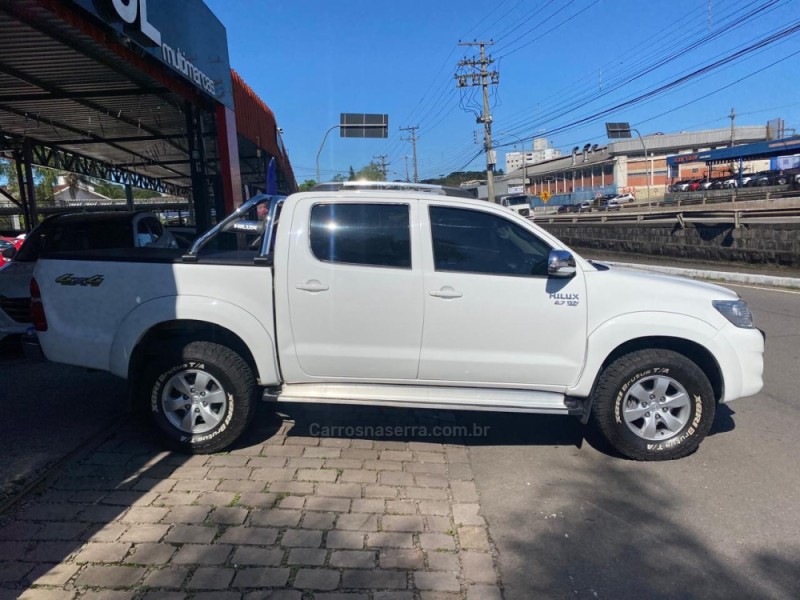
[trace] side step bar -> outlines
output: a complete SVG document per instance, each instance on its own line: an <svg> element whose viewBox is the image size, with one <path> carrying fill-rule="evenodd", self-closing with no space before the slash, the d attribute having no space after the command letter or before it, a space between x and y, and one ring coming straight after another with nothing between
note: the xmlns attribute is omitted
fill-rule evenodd
<svg viewBox="0 0 800 600"><path fill-rule="evenodd" d="M265 392L264 399L271 401L383 406L415 408L474 410L541 413L546 414L575 414L575 407L567 404L565 396L561 393L524 390L503 390L479 388L460 388L437 386L318 383L284 385L277 395L272 391Z"/></svg>

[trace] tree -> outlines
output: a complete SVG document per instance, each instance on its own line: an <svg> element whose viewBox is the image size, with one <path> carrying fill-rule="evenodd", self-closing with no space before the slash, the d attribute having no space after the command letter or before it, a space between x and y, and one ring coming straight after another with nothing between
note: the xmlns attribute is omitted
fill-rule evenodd
<svg viewBox="0 0 800 600"><path fill-rule="evenodd" d="M372 161L360 169L355 175L355 179L359 180L378 181L384 181L385 179L381 164L374 161Z"/></svg>
<svg viewBox="0 0 800 600"><path fill-rule="evenodd" d="M462 182L477 180L486 180L486 171L457 171L451 173L448 175L437 178L427 179L423 180L422 183L436 184L441 185L453 186L458 187Z"/></svg>
<svg viewBox="0 0 800 600"><path fill-rule="evenodd" d="M354 181L356 178L356 174L353 169L352 164L349 168L348 181Z"/></svg>
<svg viewBox="0 0 800 600"><path fill-rule="evenodd" d="M299 189L300 192L308 191L317 185L317 181L313 179L309 179L300 184Z"/></svg>

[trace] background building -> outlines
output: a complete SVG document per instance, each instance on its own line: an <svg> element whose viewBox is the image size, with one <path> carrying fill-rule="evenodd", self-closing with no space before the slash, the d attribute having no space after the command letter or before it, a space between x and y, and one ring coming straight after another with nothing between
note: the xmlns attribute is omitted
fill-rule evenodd
<svg viewBox="0 0 800 600"><path fill-rule="evenodd" d="M606 145L588 144L574 147L570 154L527 165L525 188L527 193L536 196L546 192L552 204L572 203L594 198L597 194L632 193L640 200L646 201L648 187L652 199L663 198L670 183L677 179L698 179L707 176L709 168L704 162L681 162L678 173L669 174L666 157L678 154L690 154L767 140L769 133L767 125L746 125L731 129L725 128L692 132L658 133L643 136L641 141L637 138L619 140ZM495 190L498 198L516 192L522 184L523 170L521 165L496 179ZM745 172L755 172L769 168L769 160L743 164ZM738 172L738 165L720 164L711 167L713 175L731 173L732 168ZM486 185L477 186L478 198L487 198ZM642 142L648 151L646 157Z"/></svg>
<svg viewBox="0 0 800 600"><path fill-rule="evenodd" d="M505 160L505 172L507 173L513 170L523 168L523 156L525 164L529 165L553 159L561 156L561 150L550 146L550 142L544 138L533 138L532 151L527 151L523 148L523 152L512 152L506 153Z"/></svg>

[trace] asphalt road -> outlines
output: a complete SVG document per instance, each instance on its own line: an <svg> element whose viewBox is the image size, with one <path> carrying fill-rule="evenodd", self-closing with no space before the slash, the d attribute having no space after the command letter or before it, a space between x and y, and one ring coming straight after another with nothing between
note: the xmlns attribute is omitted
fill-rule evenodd
<svg viewBox="0 0 800 600"><path fill-rule="evenodd" d="M506 600L563 599L754 598L797 598L800 587L800 517L796 506L800 493L800 453L793 441L800 418L800 401L795 382L800 362L800 294L731 286L752 304L758 325L767 331L766 388L757 397L741 400L718 410L714 430L695 455L668 463L636 463L615 456L572 418L461 412L457 420L489 428L489 436L466 439L480 500L498 558ZM0 500L43 472L124 414L125 383L111 376L53 364L28 365L13 346L0 344L0 406L4 414L3 459L0 463Z"/></svg>
<svg viewBox="0 0 800 600"><path fill-rule="evenodd" d="M712 432L695 455L668 463L639 463L614 457L601 443L583 439L583 430L575 421L553 418L499 415L477 419L491 426L492 437L471 446L470 453L481 502L499 558L506 600L558 599L757 598L797 598L800 593L800 451L794 441L800 422L800 398L796 382L800 360L800 294L730 286L752 305L757 325L767 332L765 388L757 397L740 400L720 409Z"/></svg>
<svg viewBox="0 0 800 600"><path fill-rule="evenodd" d="M46 473L56 464L104 429L115 419L122 418L127 409L125 382L111 375L53 363L31 363L24 358L17 339L7 338L0 342L0 410L3 416L2 457L0 464L0 507L7 498L13 498L27 485Z"/></svg>

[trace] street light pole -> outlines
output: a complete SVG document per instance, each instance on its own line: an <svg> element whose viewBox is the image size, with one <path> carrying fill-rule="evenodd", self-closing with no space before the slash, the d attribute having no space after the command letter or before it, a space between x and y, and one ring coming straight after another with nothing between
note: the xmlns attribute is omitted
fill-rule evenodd
<svg viewBox="0 0 800 600"><path fill-rule="evenodd" d="M642 145L644 153L645 170L646 178L647 195L648 205L648 211L652 210L650 190L650 186L651 172L648 161L647 150L645 143L639 131L635 128L631 128L631 131L635 131Z"/></svg>
<svg viewBox="0 0 800 600"><path fill-rule="evenodd" d="M507 132L498 132L502 135L508 135L518 140L521 146L522 154L522 165L523 177L522 181L523 189L523 195L527 196L527 170L525 146L524 141L519 137L514 134Z"/></svg>
<svg viewBox="0 0 800 600"><path fill-rule="evenodd" d="M636 133L642 145L644 153L645 169L647 191L648 207L648 211L652 210L650 190L650 179L651 175L648 163L647 149L643 139L640 133L637 129L630 127L629 122L606 122L606 128L607 134L609 139L627 139L631 138L631 131Z"/></svg>
<svg viewBox="0 0 800 600"><path fill-rule="evenodd" d="M350 127L355 128L385 128L386 124L376 124L362 123L360 124L338 124L330 127L326 132L323 138L316 156L316 177L317 183L320 183L320 172L319 159L325 143L330 132L335 129L340 128L346 128Z"/></svg>

